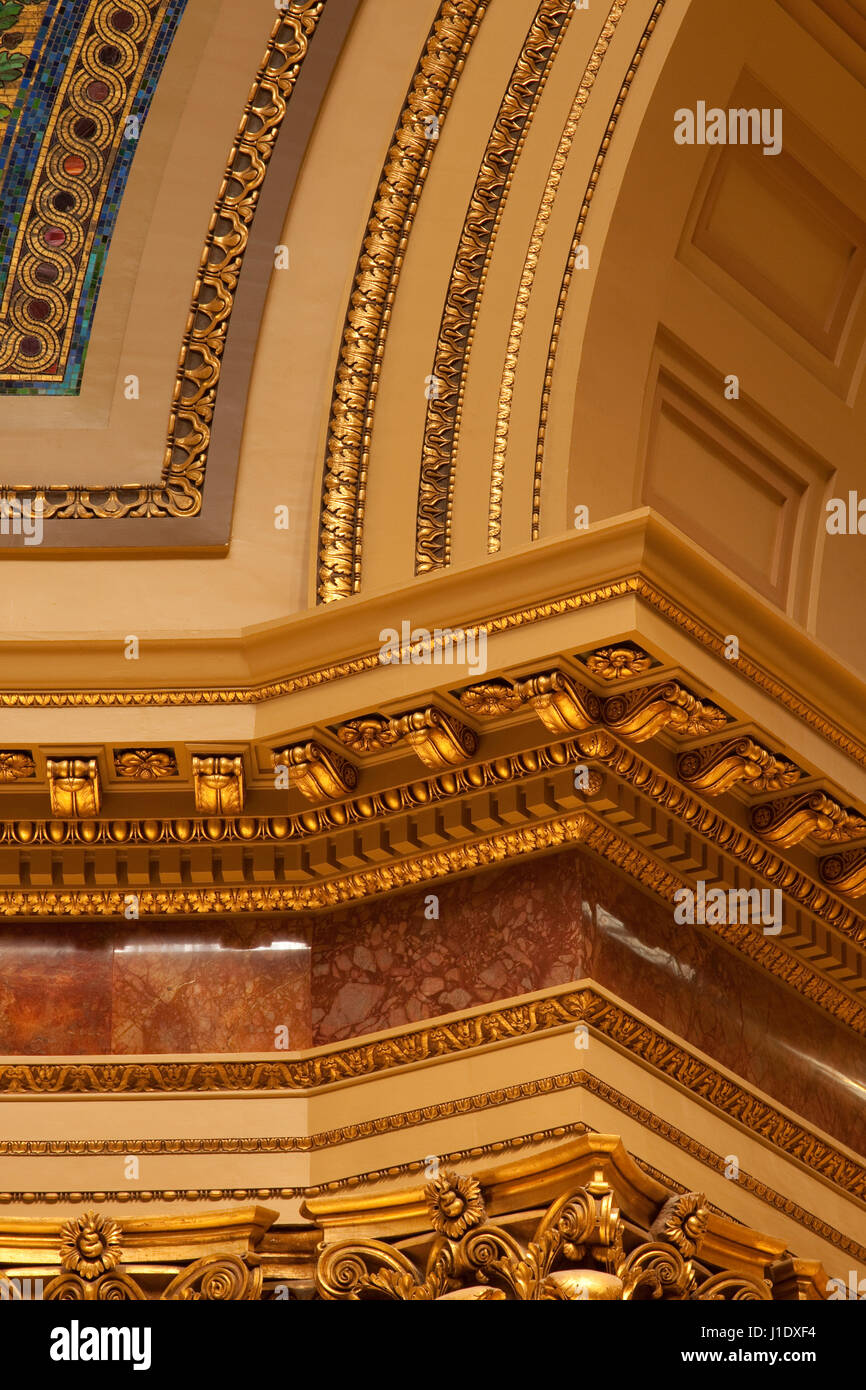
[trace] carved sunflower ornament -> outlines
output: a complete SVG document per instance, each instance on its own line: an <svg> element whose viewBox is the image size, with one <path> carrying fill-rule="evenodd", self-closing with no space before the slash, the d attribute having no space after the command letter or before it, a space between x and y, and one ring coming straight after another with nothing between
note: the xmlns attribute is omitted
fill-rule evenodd
<svg viewBox="0 0 866 1390"><path fill-rule="evenodd" d="M66 1270L77 1274L84 1279L93 1279L111 1270L119 1263L121 1255L121 1227L115 1222L92 1212L88 1212L82 1216L64 1224L61 1234L60 1252L62 1265Z"/></svg>
<svg viewBox="0 0 866 1390"><path fill-rule="evenodd" d="M452 1172L445 1172L426 1186L425 1192L433 1229L450 1239L457 1240L469 1229L483 1223L487 1219L480 1185L477 1180L469 1176L459 1176Z"/></svg>

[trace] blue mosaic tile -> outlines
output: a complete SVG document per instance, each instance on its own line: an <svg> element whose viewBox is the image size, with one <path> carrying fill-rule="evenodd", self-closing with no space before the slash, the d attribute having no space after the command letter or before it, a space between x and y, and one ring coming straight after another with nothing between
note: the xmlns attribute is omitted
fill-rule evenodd
<svg viewBox="0 0 866 1390"><path fill-rule="evenodd" d="M5 287L11 255L54 103L88 11L89 0L50 0L12 108L12 113L0 150L0 294ZM105 196L100 209L83 279L79 276L81 291L62 381L0 380L0 395L76 395L80 390L88 342L111 239L139 140L121 137L115 151L106 158L110 171ZM143 130L161 71L188 0L170 0L159 34L154 43L130 111Z"/></svg>

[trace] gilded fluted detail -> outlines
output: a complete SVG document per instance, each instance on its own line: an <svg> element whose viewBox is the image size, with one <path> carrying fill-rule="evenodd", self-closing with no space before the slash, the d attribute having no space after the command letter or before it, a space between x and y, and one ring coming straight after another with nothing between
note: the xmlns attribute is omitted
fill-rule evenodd
<svg viewBox="0 0 866 1390"><path fill-rule="evenodd" d="M96 759L65 758L61 759L47 758L46 763L51 809L53 816L86 820L94 819L101 809L102 801L101 777Z"/></svg>
<svg viewBox="0 0 866 1390"><path fill-rule="evenodd" d="M656 0L652 13L634 53L615 102L587 185L561 282L550 338L539 412L534 473L531 527L531 540L539 539L543 468L551 396L559 344L568 297L592 202L618 121L649 42L664 8L665 0Z"/></svg>
<svg viewBox="0 0 866 1390"><path fill-rule="evenodd" d="M443 0L418 65L384 167L364 237L343 332L329 420L319 532L318 597L324 603L348 596L359 589L367 467L379 376L393 304L408 242L437 142L428 136L427 123L443 124L464 65L487 8L487 0Z"/></svg>
<svg viewBox="0 0 866 1390"><path fill-rule="evenodd" d="M449 564L454 475L469 360L485 281L514 172L538 103L574 11L573 0L541 0L503 96L479 168L456 251L446 294L431 373L435 388L429 395L424 427L417 508L415 573L422 573Z"/></svg>
<svg viewBox="0 0 866 1390"><path fill-rule="evenodd" d="M192 772L196 810L201 814L211 817L233 816L241 814L245 798L245 787L243 757L238 756L192 756Z"/></svg>
<svg viewBox="0 0 866 1390"><path fill-rule="evenodd" d="M628 0L614 0L586 67L564 127L549 171L525 258L514 306L499 389L488 506L488 553L495 553L500 549L502 508L506 459L510 431L514 388L524 328L544 240L563 174L577 131L596 79Z"/></svg>

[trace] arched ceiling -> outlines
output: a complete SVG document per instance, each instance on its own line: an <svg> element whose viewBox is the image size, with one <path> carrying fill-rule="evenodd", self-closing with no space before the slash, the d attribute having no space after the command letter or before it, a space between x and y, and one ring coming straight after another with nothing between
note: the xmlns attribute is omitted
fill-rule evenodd
<svg viewBox="0 0 866 1390"><path fill-rule="evenodd" d="M711 0L621 0L584 7L565 0L326 0L275 9L265 0L243 7L188 0L143 130L106 264L80 395L0 400L8 482L19 497L38 476L52 511L41 547L1 535L4 743L176 746L179 740L257 749L258 776L280 737L429 689L430 673L377 666L379 631L402 622L488 623L492 670L537 662L541 654L629 635L656 642L658 661L685 669L744 720L780 717L771 690L796 689L816 712L835 701L839 738L800 751L795 698L784 734L790 754L825 767L840 787L863 775L843 751L848 736L863 740L861 612L845 599L863 561L856 537L826 537L824 502L857 486L862 423L864 160L852 114L864 106L861 33L850 5L733 1L723 25ZM698 102L781 107L784 152L676 144L673 112ZM720 644L733 625L758 677L719 664ZM552 622L567 610L580 615L579 636ZM739 376L739 398L724 395L729 374ZM590 529L575 530L575 509L584 507Z"/></svg>

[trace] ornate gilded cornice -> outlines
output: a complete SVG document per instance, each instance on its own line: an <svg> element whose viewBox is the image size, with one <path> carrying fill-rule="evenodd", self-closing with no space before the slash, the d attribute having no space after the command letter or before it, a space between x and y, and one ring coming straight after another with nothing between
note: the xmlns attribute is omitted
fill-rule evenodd
<svg viewBox="0 0 866 1390"><path fill-rule="evenodd" d="M562 279L550 337L539 414L534 472L531 529L531 540L539 540L543 466L551 396L560 336L569 293L592 202L618 121L645 52L665 5L665 0L657 0L635 51L615 102L587 185Z"/></svg>
<svg viewBox="0 0 866 1390"><path fill-rule="evenodd" d="M862 1035L866 1035L866 1011L862 1003L830 981L813 967L808 957L804 959L782 948L746 923L706 923L704 929L712 932L819 1006ZM670 902L678 890L690 886L685 879L667 869L609 827L594 822L584 844L646 888Z"/></svg>
<svg viewBox="0 0 866 1390"><path fill-rule="evenodd" d="M586 835L590 822L578 813L482 838L472 843L447 848L310 885L230 888L134 888L139 916L294 912L307 912L360 900L376 893L384 893L503 862L515 857L579 842ZM0 914L8 916L123 916L131 890L127 888L101 890L0 890Z"/></svg>
<svg viewBox="0 0 866 1390"><path fill-rule="evenodd" d="M836 1147L619 1004L587 987L499 1009L479 1011L454 1021L409 1029L385 1039L294 1059L225 1062L208 1060L155 1062L17 1063L0 1065L0 1094L231 1094L304 1092L341 1081L382 1074L423 1061L461 1055L478 1048L559 1031L581 1023L702 1103L717 1109L728 1119L856 1200L866 1202L866 1168Z"/></svg>
<svg viewBox="0 0 866 1390"><path fill-rule="evenodd" d="M536 1100L560 1091L587 1090L723 1177L728 1160L590 1072L579 1069L446 1101L427 1103L422 1107L307 1135L262 1137L51 1140L0 1140L0 1158L43 1158L300 1153L318 1152L475 1113L502 1108L524 1100ZM43 1192L26 1194L39 1204L174 1201L263 1200L307 1198L388 1181L424 1172L425 1160L413 1160L305 1187L243 1189L121 1190L110 1192ZM866 1264L866 1248L740 1167L736 1184L849 1256ZM464 1164L468 1159L528 1147L591 1131L583 1120L569 1123L440 1155L442 1165ZM635 1155L637 1165L674 1190L682 1186ZM0 1191L0 1206L25 1201L24 1192Z"/></svg>
<svg viewBox="0 0 866 1390"><path fill-rule="evenodd" d="M168 708L190 706L254 705L274 700L381 668L379 648L342 662L326 665L264 683L242 687L192 687L165 689L61 690L0 690L0 708ZM724 660L725 638L701 622L640 573L625 578L461 625L468 639L484 634L489 638L633 595L656 613L714 655ZM776 701L814 732L852 759L857 765L866 769L866 746L758 664L741 648L736 665L738 674Z"/></svg>
<svg viewBox="0 0 866 1390"><path fill-rule="evenodd" d="M576 741L584 757L601 763L696 830L713 844L783 891L806 909L857 943L866 940L866 922L847 905L816 882L717 811L705 805L689 792L622 744L606 731L600 730L577 736Z"/></svg>
<svg viewBox="0 0 866 1390"><path fill-rule="evenodd" d="M139 916L316 911L532 853L581 842L668 903L690 882L628 840L597 811L556 813L600 792L602 775L590 765L600 761L647 798L700 831L710 847L715 844L784 891L811 914L858 942L866 935L864 921L824 887L784 861L601 729L543 748L447 771L433 779L289 817L123 822L17 822L0 827L6 843L116 845L115 877L127 885L122 889L80 889L74 877L67 888L0 889L0 907L6 916L118 915L124 913L133 891ZM811 964L815 926L801 918L793 946L780 946L746 924L708 923L707 928L855 1030L866 1032L866 1013L859 1002ZM390 859L358 872L341 866L347 845L313 853L319 876L326 861L328 875L313 883L284 884L278 846L281 840L309 843L315 836L378 822L388 828L388 816L408 810L421 817L416 827L400 820L399 848L380 836L380 851ZM157 887L153 883L154 866L120 869L127 837L131 843L212 845L221 862L210 888L176 887L178 867L170 860L166 879ZM523 781L527 792L504 803L511 828L490 834L489 818L502 820L495 787ZM454 823L461 842L474 831L478 840L424 853L425 838ZM473 814L436 820L435 802L447 805L468 792ZM218 850L219 844L259 843L256 865ZM587 763L586 784L578 793L570 767ZM357 862L357 843L348 846L349 863ZM822 954L835 952L830 939L822 939ZM512 824L517 815L530 822L519 830ZM651 806L645 811L659 834Z"/></svg>
<svg viewBox="0 0 866 1390"><path fill-rule="evenodd" d="M426 127L432 121L441 126L449 110L459 78L487 8L488 0L443 0L415 72L379 182L364 237L343 332L329 419L319 533L318 598L324 603L356 593L359 585L369 445L379 379L392 309L408 241L436 146Z"/></svg>
<svg viewBox="0 0 866 1390"><path fill-rule="evenodd" d="M499 388L488 506L488 553L494 553L500 549L502 505L506 458L517 369L524 329L544 239L559 189L562 177L578 128L596 79L628 0L615 0L609 11L586 67L561 135L548 175L524 261L514 307Z"/></svg>
<svg viewBox="0 0 866 1390"><path fill-rule="evenodd" d="M423 573L450 563L450 537L454 471L469 358L484 285L511 181L536 109L574 11L574 0L541 0L502 98L479 168L456 251L446 294L431 374L435 388L429 395L424 427L417 510L415 573Z"/></svg>
<svg viewBox="0 0 866 1390"><path fill-rule="evenodd" d="M692 1298L779 1301L828 1295L824 1266L790 1257L780 1239L730 1220L702 1194L667 1182L629 1154L617 1136L584 1132L564 1145L480 1170L473 1166L484 1153L508 1151L523 1140L478 1146L464 1156L475 1171L459 1173L442 1167L426 1186L340 1198L312 1197L300 1207L305 1225L275 1226L278 1211L255 1204L210 1215L116 1219L90 1209L64 1221L7 1218L0 1226L0 1290L4 1299L31 1297L31 1279L38 1279L37 1298L73 1300L253 1300L277 1296L340 1298L566 1300L574 1299ZM532 1135L531 1144L575 1132L571 1125ZM68 1194L79 1208L92 1195L72 1193ZM114 1194L93 1193L100 1206ZM366 1186L361 1176L338 1182Z"/></svg>

